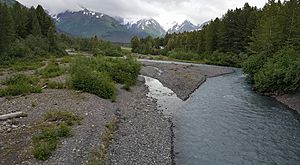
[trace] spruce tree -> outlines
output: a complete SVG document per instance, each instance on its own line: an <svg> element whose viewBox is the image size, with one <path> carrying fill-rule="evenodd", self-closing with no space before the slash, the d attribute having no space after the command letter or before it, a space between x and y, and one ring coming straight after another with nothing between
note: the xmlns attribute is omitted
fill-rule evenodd
<svg viewBox="0 0 300 165"><path fill-rule="evenodd" d="M131 40L131 44L132 52L137 53L138 51L138 49L140 45L140 41L138 37L134 36Z"/></svg>
<svg viewBox="0 0 300 165"><path fill-rule="evenodd" d="M56 41L55 31L53 27L50 27L47 34L47 38L49 43L49 50L50 52L54 52L57 48Z"/></svg>
<svg viewBox="0 0 300 165"><path fill-rule="evenodd" d="M28 30L30 33L31 34L35 36L37 36L41 35L41 28L38 20L37 17L35 9L32 6L29 11L29 15L30 15L29 19Z"/></svg>
<svg viewBox="0 0 300 165"><path fill-rule="evenodd" d="M15 38L15 34L13 18L12 18L10 9L5 5L1 5L0 3L0 52L2 53L8 51L13 42L14 42Z"/></svg>

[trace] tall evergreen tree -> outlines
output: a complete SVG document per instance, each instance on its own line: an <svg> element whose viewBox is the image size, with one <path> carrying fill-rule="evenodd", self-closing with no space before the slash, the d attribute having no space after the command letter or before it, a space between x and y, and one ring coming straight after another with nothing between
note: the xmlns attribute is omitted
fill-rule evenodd
<svg viewBox="0 0 300 165"><path fill-rule="evenodd" d="M140 41L138 37L134 36L131 40L131 44L132 52L137 53L138 51L138 49L140 45Z"/></svg>
<svg viewBox="0 0 300 165"><path fill-rule="evenodd" d="M29 17L28 30L30 33L31 34L35 36L37 36L41 35L41 29L36 13L35 9L32 6L29 11Z"/></svg>
<svg viewBox="0 0 300 165"><path fill-rule="evenodd" d="M27 8L23 6L18 2L16 2L13 6L12 10L12 14L14 21L15 25L16 35L18 38L24 38L29 34L28 27L28 17Z"/></svg>
<svg viewBox="0 0 300 165"><path fill-rule="evenodd" d="M0 52L4 52L8 50L15 39L15 35L14 24L10 9L5 5L1 5L0 3Z"/></svg>

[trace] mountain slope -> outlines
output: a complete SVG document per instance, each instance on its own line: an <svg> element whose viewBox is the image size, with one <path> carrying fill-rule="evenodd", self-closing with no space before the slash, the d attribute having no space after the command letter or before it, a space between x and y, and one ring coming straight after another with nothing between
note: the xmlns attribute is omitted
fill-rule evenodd
<svg viewBox="0 0 300 165"><path fill-rule="evenodd" d="M59 14L55 16L57 29L62 32L77 36L86 37L91 37L96 35L100 38L110 41L114 42L129 43L133 36L144 37L150 35L154 37L160 37L166 34L164 30L158 22L153 19L144 19L132 24L124 24L124 19L120 17L112 17L108 15L102 13L91 11L87 9L85 9L78 11L74 12L68 11Z"/></svg>
<svg viewBox="0 0 300 165"><path fill-rule="evenodd" d="M135 23L132 24L129 28L132 32L137 34L140 33L144 33L153 37L160 37L164 36L166 32L159 23L155 20L151 18L152 19L144 19L140 20Z"/></svg>
<svg viewBox="0 0 300 165"><path fill-rule="evenodd" d="M191 23L190 21L186 20L181 24L179 25L180 24L175 24L173 27L168 30L168 33L177 33L188 32L196 30L198 30L200 27Z"/></svg>
<svg viewBox="0 0 300 165"><path fill-rule="evenodd" d="M12 5L16 3L18 1L14 0L0 0L0 3L4 3L8 5Z"/></svg>
<svg viewBox="0 0 300 165"><path fill-rule="evenodd" d="M115 19L107 15L101 13L95 12L85 9L77 12L72 12L68 11L59 14L55 16L56 20L56 25L59 30L73 35L85 37L91 37L96 35L101 38L114 42L127 42L132 38L132 34L128 32L126 26L122 25Z"/></svg>

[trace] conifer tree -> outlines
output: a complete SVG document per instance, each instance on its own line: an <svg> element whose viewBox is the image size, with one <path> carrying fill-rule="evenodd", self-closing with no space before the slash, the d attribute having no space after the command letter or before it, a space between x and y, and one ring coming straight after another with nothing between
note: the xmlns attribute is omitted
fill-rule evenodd
<svg viewBox="0 0 300 165"><path fill-rule="evenodd" d="M28 30L30 33L31 34L35 36L37 36L41 35L41 29L36 13L35 9L32 6L29 11L29 17Z"/></svg>
<svg viewBox="0 0 300 165"><path fill-rule="evenodd" d="M11 11L10 10L5 4L3 5L0 4L0 51L1 53L7 51L10 47L13 42L14 42L15 38L14 24L13 19L11 15Z"/></svg>

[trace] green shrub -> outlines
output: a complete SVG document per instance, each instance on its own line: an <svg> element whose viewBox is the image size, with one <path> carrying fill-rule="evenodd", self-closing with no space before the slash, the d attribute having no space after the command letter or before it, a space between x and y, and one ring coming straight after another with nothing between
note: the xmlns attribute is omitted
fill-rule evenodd
<svg viewBox="0 0 300 165"><path fill-rule="evenodd" d="M98 56L91 58L86 58L82 57L74 60L71 66L71 85L76 89L95 94L103 98L109 98L113 99L114 97L115 89L113 81L121 84L125 84L129 88L130 86L135 84L138 75L140 70L140 64L135 60L131 58L125 59L118 59L106 58Z"/></svg>
<svg viewBox="0 0 300 165"><path fill-rule="evenodd" d="M67 85L64 83L62 83L54 81L47 81L47 88L52 89L62 89L67 88Z"/></svg>
<svg viewBox="0 0 300 165"><path fill-rule="evenodd" d="M108 99L113 98L115 93L115 87L114 83L110 77L106 72L100 72L93 70L93 66L91 59L85 58L77 58L71 67L71 79L70 79L72 87L78 90L82 90L82 91L91 93L103 98Z"/></svg>
<svg viewBox="0 0 300 165"><path fill-rule="evenodd" d="M300 55L299 57L300 52L296 51L291 48L286 48L276 53L272 59L271 57L268 61L261 70L260 70L254 75L254 79L255 87L259 92L268 93L289 93L293 92L300 87Z"/></svg>
<svg viewBox="0 0 300 165"><path fill-rule="evenodd" d="M243 71L247 74L248 74L250 79L252 79L255 74L261 69L267 60L266 56L262 54L256 54L249 56L245 61L243 64Z"/></svg>
<svg viewBox="0 0 300 165"><path fill-rule="evenodd" d="M19 71L34 70L39 68L43 66L45 64L40 61L42 60L36 59L30 59L26 60L16 59L12 61L15 61L8 67L12 67L10 68L15 71Z"/></svg>
<svg viewBox="0 0 300 165"><path fill-rule="evenodd" d="M10 77L5 80L3 84L8 86L0 90L0 97L6 96L10 96L25 95L32 93L41 93L42 91L42 89L41 88L37 86L38 80L38 79L28 76L20 74L19 75L15 75Z"/></svg>
<svg viewBox="0 0 300 165"><path fill-rule="evenodd" d="M56 111L50 111L46 113L45 112L44 119L45 121L54 122L64 122L69 125L73 125L75 123L80 124L80 122L82 118L73 114L73 113L65 111L58 111L54 110Z"/></svg>
<svg viewBox="0 0 300 165"><path fill-rule="evenodd" d="M122 59L117 59L105 58L97 57L95 63L96 70L100 72L108 72L109 74L115 82L122 84L126 84L130 86L135 84L135 82L140 70L140 65L137 61L132 58Z"/></svg>
<svg viewBox="0 0 300 165"><path fill-rule="evenodd" d="M32 151L35 158L41 160L47 160L51 155L52 151L54 151L57 147L60 138L68 137L71 136L71 127L69 127L75 123L79 123L81 119L81 118L75 115L70 112L60 111L49 111L51 112L47 112L44 116L44 120L48 122L55 122L55 124L53 124L53 123L48 126L43 126L43 127L40 132L36 134L32 137L33 145L33 151Z"/></svg>
<svg viewBox="0 0 300 165"><path fill-rule="evenodd" d="M49 65L37 72L37 73L41 75L44 78L50 78L59 76L63 74L64 74L64 70L60 68L58 63L50 62L52 63L47 64Z"/></svg>
<svg viewBox="0 0 300 165"><path fill-rule="evenodd" d="M15 75L14 75L10 77L7 78L3 83L4 85L8 85L23 84L32 84L36 85L38 83L38 79L35 77L27 76L23 74L17 74Z"/></svg>

